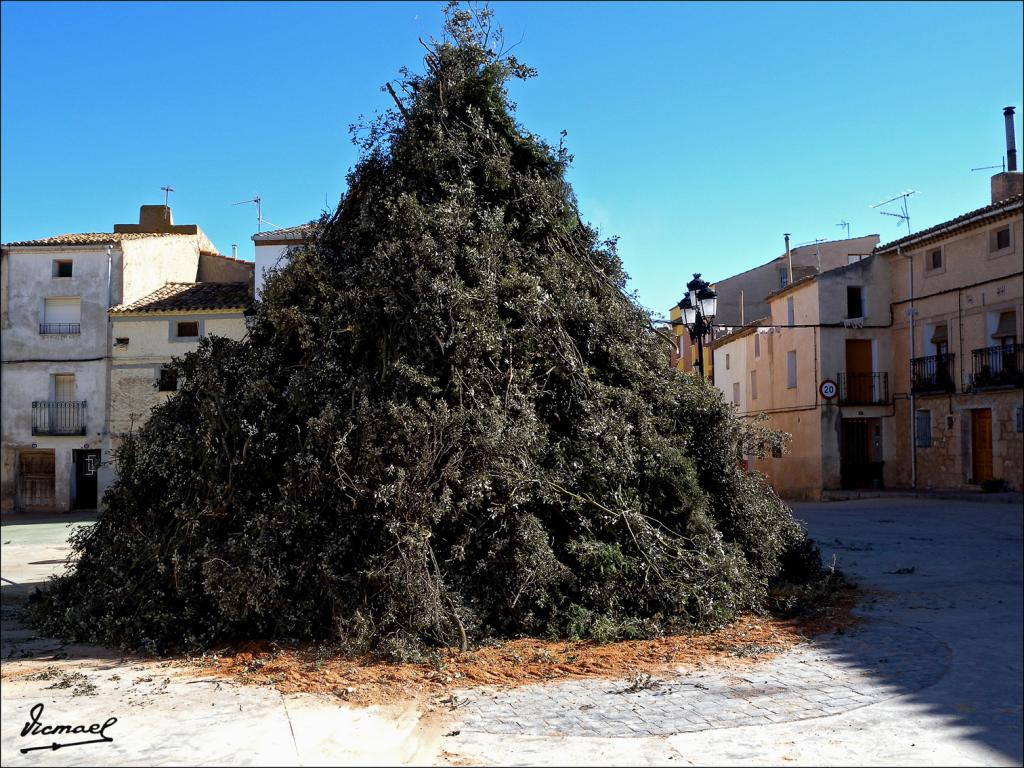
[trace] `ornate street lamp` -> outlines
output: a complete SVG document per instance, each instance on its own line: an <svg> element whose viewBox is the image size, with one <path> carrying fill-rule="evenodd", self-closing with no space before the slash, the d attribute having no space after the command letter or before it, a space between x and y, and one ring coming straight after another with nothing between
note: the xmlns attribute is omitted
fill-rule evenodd
<svg viewBox="0 0 1024 768"><path fill-rule="evenodd" d="M694 273L694 279L687 284L688 292L678 304L682 312L682 322L686 327L692 342L697 342L697 365L701 378L705 378L703 354L703 342L704 336L711 332L713 319L717 311L717 293L710 288L709 284L700 278L700 273Z"/></svg>

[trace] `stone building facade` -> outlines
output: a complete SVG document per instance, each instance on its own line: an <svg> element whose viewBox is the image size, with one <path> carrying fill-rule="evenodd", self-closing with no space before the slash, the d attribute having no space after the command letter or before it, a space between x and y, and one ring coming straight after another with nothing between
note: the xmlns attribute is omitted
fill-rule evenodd
<svg viewBox="0 0 1024 768"><path fill-rule="evenodd" d="M238 276L241 262L228 264L197 225L175 225L169 207L141 206L138 224L115 224L112 232L68 234L5 244L0 248L0 332L3 354L0 372L2 395L2 434L0 438L0 511L29 510L61 511L96 508L114 475L109 419L112 334L107 312L114 306L132 303L171 282L194 282L204 269L220 278Z"/></svg>
<svg viewBox="0 0 1024 768"><path fill-rule="evenodd" d="M110 311L113 344L111 357L109 430L112 447L116 449L125 434L143 424L152 408L166 400L178 387L178 375L173 359L196 349L203 337L214 335L240 339L246 334L245 313L252 305L251 284L246 282L169 283L149 295L130 303L114 307Z"/></svg>

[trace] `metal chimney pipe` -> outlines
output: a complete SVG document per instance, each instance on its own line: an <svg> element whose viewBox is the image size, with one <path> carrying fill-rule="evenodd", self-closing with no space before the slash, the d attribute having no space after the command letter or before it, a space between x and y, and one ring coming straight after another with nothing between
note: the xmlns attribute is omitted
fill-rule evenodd
<svg viewBox="0 0 1024 768"><path fill-rule="evenodd" d="M793 279L792 263L790 245L790 236L789 232L784 234L786 252L787 262L788 285L792 284Z"/></svg>
<svg viewBox="0 0 1024 768"><path fill-rule="evenodd" d="M1007 163L1007 170L1012 172L1017 170L1017 153L1015 139L1013 120L1014 112L1014 107L1006 106L1003 111L1005 124Z"/></svg>
<svg viewBox="0 0 1024 768"><path fill-rule="evenodd" d="M232 258L237 259L237 248L238 248L237 244L232 244L231 249L232 247Z"/></svg>

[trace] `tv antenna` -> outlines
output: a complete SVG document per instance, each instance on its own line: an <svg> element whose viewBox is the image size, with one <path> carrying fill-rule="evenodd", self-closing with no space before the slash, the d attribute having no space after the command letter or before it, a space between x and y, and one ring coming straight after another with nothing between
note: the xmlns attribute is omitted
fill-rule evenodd
<svg viewBox="0 0 1024 768"><path fill-rule="evenodd" d="M240 205L250 203L255 203L257 211L258 232L262 232L262 224L267 223L275 227L278 226L262 217L262 198L257 194L254 198L234 203L231 205Z"/></svg>
<svg viewBox="0 0 1024 768"><path fill-rule="evenodd" d="M902 193L889 199L870 206L870 208L875 209L893 202L901 200L901 208L899 212L879 211L882 215L888 215L900 219L900 223L906 224L908 235L911 231L911 226L907 198L915 194L919 194L919 191L907 189Z"/></svg>
<svg viewBox="0 0 1024 768"><path fill-rule="evenodd" d="M806 245L814 244L816 247L816 252L817 266L820 273L821 270L821 264L820 249L818 244L822 242L826 242L826 238L818 238L813 240L798 244L793 247L800 247Z"/></svg>
<svg viewBox="0 0 1024 768"><path fill-rule="evenodd" d="M985 170L988 169L1000 168L1003 173L1006 169L1006 164L1005 157L1003 157L1000 165L994 165L972 168L971 171Z"/></svg>
<svg viewBox="0 0 1024 768"><path fill-rule="evenodd" d="M160 188L161 190L165 192L165 207L169 206L169 194L175 191L173 187L167 185Z"/></svg>
<svg viewBox="0 0 1024 768"><path fill-rule="evenodd" d="M842 220L834 226L845 228L846 232L846 239L850 239L850 223L845 220Z"/></svg>

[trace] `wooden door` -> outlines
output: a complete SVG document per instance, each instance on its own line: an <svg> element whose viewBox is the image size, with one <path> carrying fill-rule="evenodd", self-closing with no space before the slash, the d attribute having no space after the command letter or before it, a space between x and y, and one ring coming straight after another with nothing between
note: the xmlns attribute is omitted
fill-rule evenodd
<svg viewBox="0 0 1024 768"><path fill-rule="evenodd" d="M872 365L872 340L866 340L846 339L846 364L847 384L846 399L852 403L870 403L876 400L873 396Z"/></svg>
<svg viewBox="0 0 1024 768"><path fill-rule="evenodd" d="M867 486L867 470L870 460L870 439L869 420L860 418L843 418L841 424L841 453L840 457L841 471L841 487L845 489L863 488Z"/></svg>
<svg viewBox="0 0 1024 768"><path fill-rule="evenodd" d="M21 451L19 459L18 494L20 508L27 510L49 510L55 508L55 455L53 450Z"/></svg>
<svg viewBox="0 0 1024 768"><path fill-rule="evenodd" d="M971 413L971 421L972 477L974 484L979 484L993 478L992 438L991 409L973 409Z"/></svg>

